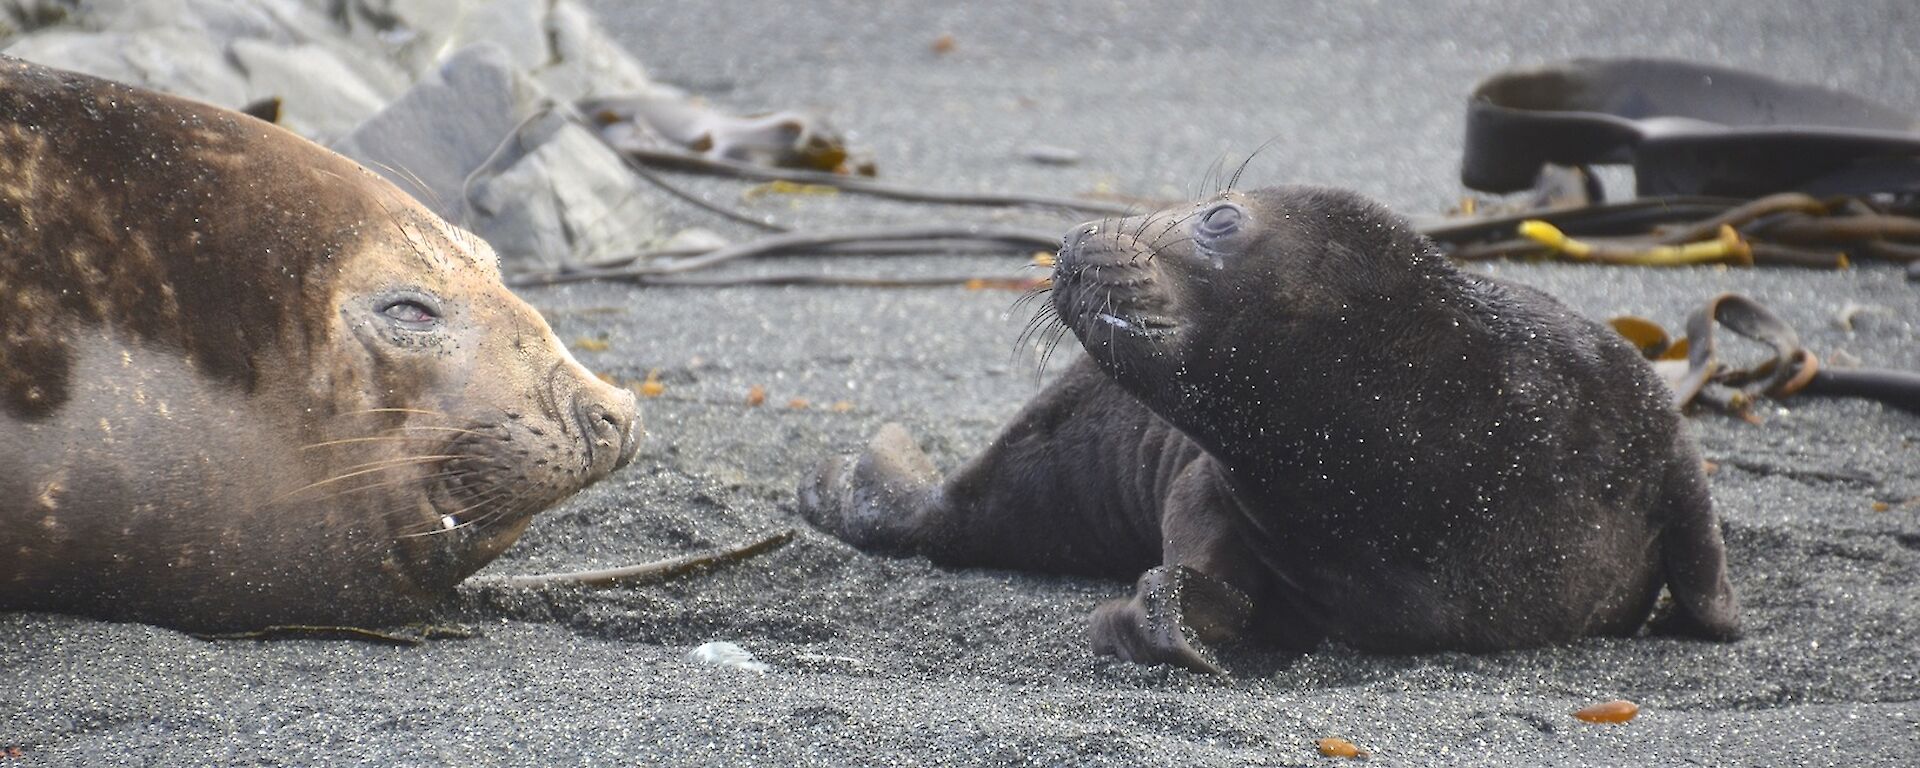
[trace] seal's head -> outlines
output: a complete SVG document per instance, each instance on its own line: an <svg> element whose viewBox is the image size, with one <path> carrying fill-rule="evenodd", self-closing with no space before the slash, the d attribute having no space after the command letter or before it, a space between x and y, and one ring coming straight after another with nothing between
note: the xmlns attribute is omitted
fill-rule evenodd
<svg viewBox="0 0 1920 768"><path fill-rule="evenodd" d="M1397 335L1381 323L1420 322L1420 312L1373 312L1400 299L1411 310L1433 282L1453 280L1458 274L1397 216L1355 193L1326 188L1283 187L1225 192L1204 201L1134 217L1089 223L1074 229L1064 238L1052 279L1052 309L1079 338L1091 358L1155 410L1192 433L1209 431L1195 420L1220 421L1221 402L1250 404L1285 396L1291 384Z"/></svg>
<svg viewBox="0 0 1920 768"><path fill-rule="evenodd" d="M599 480L633 457L640 433L633 395L597 379L571 357L538 313L503 287L494 256L484 243L438 218L380 177L276 126L222 109L0 57L0 298L0 549L0 606L58 608L200 629L241 628L280 623L378 623L403 618L493 558L519 536L534 513Z"/></svg>

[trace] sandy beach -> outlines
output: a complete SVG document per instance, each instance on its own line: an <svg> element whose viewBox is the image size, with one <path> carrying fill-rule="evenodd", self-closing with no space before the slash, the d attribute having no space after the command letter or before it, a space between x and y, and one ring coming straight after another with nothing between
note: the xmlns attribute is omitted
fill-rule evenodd
<svg viewBox="0 0 1920 768"><path fill-rule="evenodd" d="M603 567L680 555L792 527L797 539L770 554L677 582L592 592L464 586L438 618L472 633L408 648L339 640L207 641L165 629L38 613L0 614L0 768L15 765L1107 765L1328 765L1314 741L1340 736L1372 752L1369 765L1915 765L1920 751L1920 417L1867 402L1813 399L1766 405L1759 425L1706 413L1690 420L1708 460L1747 636L1729 645L1639 636L1488 655L1369 656L1331 645L1299 659L1236 651L1227 678L1131 665L1089 652L1086 613L1131 584L933 565L864 554L810 527L794 512L794 488L821 457L854 450L883 422L904 422L944 470L972 455L1076 350L1070 340L1048 365L1014 341L1029 315L1005 290L845 288L648 289L590 284L522 291L589 368L632 383L656 370L665 392L642 403L647 439L634 465L541 517L483 576ZM667 8L598 0L594 10L656 77L734 111L816 106L874 156L883 178L945 188L1186 198L1207 188L1209 167L1275 141L1247 166L1243 186L1310 182L1355 188L1409 214L1437 214L1455 203L1464 96L1480 78L1505 68L1583 55L1685 56L1843 88L1920 116L1920 9L1902 0L1815 5L1775 0L1591 3L1542 9L1518 2L1202 3L917 4L726 2ZM1674 327L1711 294L1740 290L1773 306L1825 358L1842 353L1871 366L1920 370L1920 287L1884 263L1842 271L1612 268L1493 262L1473 269L1542 288L1592 318L1634 313ZM971 220L1066 230L1070 215L922 206L845 196L740 196L740 182L689 178L692 190L799 227ZM737 269L1019 276L1023 255L794 260ZM685 654L708 641L735 642L771 668L763 673L692 663ZM1617 697L1637 701L1642 713L1623 726L1581 723L1573 710ZM738 238L748 234L663 198L665 216ZM1081 152L1076 166L1039 165L1023 157L1036 144Z"/></svg>

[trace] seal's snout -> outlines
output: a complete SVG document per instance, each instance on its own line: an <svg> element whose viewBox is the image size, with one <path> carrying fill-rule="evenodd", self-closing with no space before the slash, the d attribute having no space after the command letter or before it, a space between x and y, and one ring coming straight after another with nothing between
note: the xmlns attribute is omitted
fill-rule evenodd
<svg viewBox="0 0 1920 768"><path fill-rule="evenodd" d="M580 393L575 403L576 416L590 451L590 462L598 467L605 460L609 463L608 472L626 466L636 454L639 446L637 401L633 394L623 389L606 388L610 391L603 394L586 391Z"/></svg>
<svg viewBox="0 0 1920 768"><path fill-rule="evenodd" d="M1089 237L1099 232L1099 225L1095 223L1085 223L1077 226L1063 236L1059 256L1064 260L1078 255Z"/></svg>

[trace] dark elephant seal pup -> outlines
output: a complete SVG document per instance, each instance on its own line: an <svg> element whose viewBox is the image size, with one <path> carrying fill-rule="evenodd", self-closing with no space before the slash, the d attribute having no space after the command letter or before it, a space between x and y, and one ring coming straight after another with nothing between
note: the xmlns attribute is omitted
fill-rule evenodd
<svg viewBox="0 0 1920 768"><path fill-rule="evenodd" d="M209 631L291 624L382 624L406 619L513 543L534 514L629 462L637 443L635 401L575 363L536 312L503 288L492 251L362 167L275 126L231 111L9 59L0 59L0 476L0 608L59 610Z"/></svg>
<svg viewBox="0 0 1920 768"><path fill-rule="evenodd" d="M1140 577L1135 596L1099 607L1091 625L1095 648L1137 661L1216 670L1205 643L1259 638L1302 652L1327 637L1372 652L1489 651L1636 632L1665 584L1676 600L1668 629L1719 639L1737 634L1737 609L1699 459L1657 377L1626 342L1539 292L1458 271L1398 217L1355 195L1330 189L1281 188L1225 194L1187 207L1080 227L1067 236L1054 271L1051 308L1080 339L1087 356L1028 404L989 449L942 483L903 429L884 427L861 458L828 462L801 495L803 513L859 547L924 554L942 563Z"/></svg>

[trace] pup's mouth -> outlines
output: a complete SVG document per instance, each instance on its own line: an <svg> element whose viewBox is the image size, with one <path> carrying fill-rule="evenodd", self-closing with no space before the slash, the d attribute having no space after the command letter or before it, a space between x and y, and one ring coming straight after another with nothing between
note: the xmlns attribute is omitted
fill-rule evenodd
<svg viewBox="0 0 1920 768"><path fill-rule="evenodd" d="M1105 341L1120 333L1129 338L1153 340L1175 334L1180 324L1169 310L1171 303L1150 245L1128 231L1088 225L1067 233L1056 259L1052 279L1055 309L1081 336L1083 342Z"/></svg>
<svg viewBox="0 0 1920 768"><path fill-rule="evenodd" d="M1128 315L1104 311L1100 311L1093 314L1094 319L1114 328L1139 336L1148 337L1162 337L1170 335L1178 329L1178 324L1170 319L1148 315Z"/></svg>

